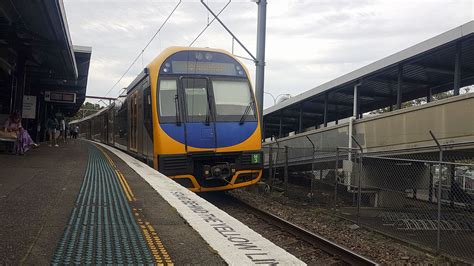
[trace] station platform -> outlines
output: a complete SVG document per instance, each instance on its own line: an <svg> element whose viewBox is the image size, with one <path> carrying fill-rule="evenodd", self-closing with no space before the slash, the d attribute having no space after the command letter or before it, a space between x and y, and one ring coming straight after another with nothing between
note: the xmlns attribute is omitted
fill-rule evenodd
<svg viewBox="0 0 474 266"><path fill-rule="evenodd" d="M83 140L75 140L56 148L43 145L23 156L0 154L0 264L148 264L177 265L186 264L219 265L283 264L300 265L304 263L208 202L146 165L115 148Z"/></svg>

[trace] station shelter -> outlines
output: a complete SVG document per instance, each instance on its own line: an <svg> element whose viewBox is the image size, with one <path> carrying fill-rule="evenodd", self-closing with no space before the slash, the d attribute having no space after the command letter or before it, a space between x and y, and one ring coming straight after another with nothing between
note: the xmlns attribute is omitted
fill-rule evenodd
<svg viewBox="0 0 474 266"><path fill-rule="evenodd" d="M3 127L4 122L13 111L21 114L23 128L27 129L34 140L38 142L44 140L46 117L51 114L67 117L75 114L84 102L85 98L89 67L92 49L89 47L73 45L68 27L63 1L57 0L32 1L27 0L17 0L13 1L0 1L0 127Z"/></svg>

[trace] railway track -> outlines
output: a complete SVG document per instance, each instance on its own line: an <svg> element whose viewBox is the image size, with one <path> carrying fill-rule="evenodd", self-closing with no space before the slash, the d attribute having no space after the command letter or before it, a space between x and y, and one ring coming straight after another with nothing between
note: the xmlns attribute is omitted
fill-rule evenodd
<svg viewBox="0 0 474 266"><path fill-rule="evenodd" d="M222 209L254 230L300 259L310 265L318 264L331 265L378 265L376 263L343 247L301 227L263 210L259 209L225 193L200 195L221 209Z"/></svg>

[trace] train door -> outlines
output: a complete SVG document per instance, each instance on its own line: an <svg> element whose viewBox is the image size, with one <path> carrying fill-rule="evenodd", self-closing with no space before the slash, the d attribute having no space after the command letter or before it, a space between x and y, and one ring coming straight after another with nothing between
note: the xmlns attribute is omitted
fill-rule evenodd
<svg viewBox="0 0 474 266"><path fill-rule="evenodd" d="M112 145L114 144L114 103L111 108L107 111L108 121L107 119L108 129L108 143Z"/></svg>
<svg viewBox="0 0 474 266"><path fill-rule="evenodd" d="M153 142L152 138L153 134L152 117L152 110L151 93L151 89L149 85L143 90L143 125L144 129L143 136L143 153L145 157L147 164L152 164L153 160Z"/></svg>
<svg viewBox="0 0 474 266"><path fill-rule="evenodd" d="M181 93L183 96L184 101L183 112L186 116L185 123L185 136L188 152L199 151L215 151L216 147L216 142L215 125L212 106L209 93L209 81L204 78L193 78L183 77L180 79L181 83Z"/></svg>
<svg viewBox="0 0 474 266"><path fill-rule="evenodd" d="M137 93L134 93L130 98L130 139L129 146L130 150L137 152L137 143L138 119L138 114L137 97Z"/></svg>
<svg viewBox="0 0 474 266"><path fill-rule="evenodd" d="M102 124L103 130L101 130L102 135L102 139L103 143L108 143L108 113L106 112L104 112L104 115L102 117Z"/></svg>

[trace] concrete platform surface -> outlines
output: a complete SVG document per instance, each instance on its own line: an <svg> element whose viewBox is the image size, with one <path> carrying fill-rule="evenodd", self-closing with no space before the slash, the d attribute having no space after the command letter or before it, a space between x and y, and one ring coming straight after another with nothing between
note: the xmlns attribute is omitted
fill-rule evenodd
<svg viewBox="0 0 474 266"><path fill-rule="evenodd" d="M102 262L125 263L137 254L141 254L145 262L153 259L156 264L241 265L265 264L270 265L301 265L305 264L234 218L170 179L125 153L109 146L82 140L77 140L56 148L43 145L23 156L0 154L0 264L45 264ZM98 261L95 256L103 256Z"/></svg>
<svg viewBox="0 0 474 266"><path fill-rule="evenodd" d="M209 245L230 265L254 265L258 264L269 265L304 265L304 262L298 259L251 229L247 226L210 203L152 168L121 151L109 146L102 144L98 144L113 153L144 179L165 200L183 217L190 226L194 228Z"/></svg>
<svg viewBox="0 0 474 266"><path fill-rule="evenodd" d="M76 201L85 175L90 149L97 149L94 144L82 140L74 143L63 144L58 148L42 145L37 149L29 152L23 156L0 154L0 264L50 264L58 244L62 237L72 211L76 205ZM136 201L130 204L131 208L141 215L140 219L144 226L150 226L156 230L156 234L173 263L178 264L225 265L224 261L217 254L176 212L173 208L162 199L150 186L125 164L115 156L113 160L117 168L127 180L134 194Z"/></svg>

